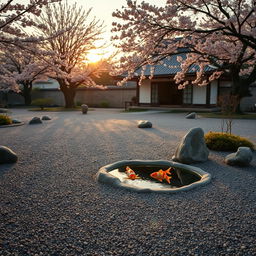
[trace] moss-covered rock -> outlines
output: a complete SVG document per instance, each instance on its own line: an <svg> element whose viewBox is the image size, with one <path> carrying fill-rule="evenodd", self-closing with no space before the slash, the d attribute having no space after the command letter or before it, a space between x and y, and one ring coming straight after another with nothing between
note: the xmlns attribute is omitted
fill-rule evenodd
<svg viewBox="0 0 256 256"><path fill-rule="evenodd" d="M0 115L0 125L7 125L12 124L12 119L7 115Z"/></svg>
<svg viewBox="0 0 256 256"><path fill-rule="evenodd" d="M248 147L252 150L254 150L254 146L252 142L245 138L231 134L218 132L210 132L206 134L205 135L205 141L208 148L213 150L220 151L235 151L240 147Z"/></svg>

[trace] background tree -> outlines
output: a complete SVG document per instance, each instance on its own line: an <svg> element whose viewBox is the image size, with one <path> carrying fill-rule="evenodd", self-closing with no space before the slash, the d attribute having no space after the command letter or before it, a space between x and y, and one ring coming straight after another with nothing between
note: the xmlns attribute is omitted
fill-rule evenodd
<svg viewBox="0 0 256 256"><path fill-rule="evenodd" d="M65 32L56 37L50 39L48 43L43 45L44 50L51 52L50 57L45 61L50 65L51 69L50 77L57 80L60 85L60 90L63 92L65 100L65 107L70 108L75 107L74 98L76 93L76 89L80 86L86 86L95 85L92 79L92 75L97 75L101 70L101 65L90 65L87 61L86 56L90 50L95 49L94 43L99 39L102 32L103 27L102 23L94 18L89 21L89 17L91 10L86 11L74 4L69 6L66 1L56 4L47 6L37 21L46 25L38 30L40 35L45 36L50 36L55 32L61 30Z"/></svg>
<svg viewBox="0 0 256 256"><path fill-rule="evenodd" d="M39 56L35 56L34 53L31 53L25 50L18 49L12 46L6 46L4 51L0 55L0 59L1 63L0 68L1 73L0 78L4 83L0 86L3 90L4 87L19 92L23 96L25 101L25 105L31 105L31 95L33 84L36 80L41 79L47 79L46 74L48 70L48 66L45 62L39 61ZM35 50L38 46L34 43L30 43L29 45L22 43L26 48L31 47Z"/></svg>
<svg viewBox="0 0 256 256"><path fill-rule="evenodd" d="M196 77L192 84L205 85L211 81L217 79L223 74L228 75L232 81L232 94L237 95L239 99L249 94L248 88L251 83L256 80L256 26L255 1L243 0L199 0L195 1L185 0L168 0L164 7L157 7L144 2L138 4L134 1L127 0L127 7L113 13L114 17L121 19L122 21L113 23L114 40L117 40L117 45L125 54L116 70L117 73L122 72L128 69L129 79L138 66L144 66L148 64L160 63L165 58L176 53L186 52L186 58L177 60L181 63L181 71L176 74L175 81L179 84L179 88L183 88L189 83L186 79L186 73L193 68L196 73ZM211 65L213 72L207 76L205 71L205 67ZM143 67L141 76L143 79Z"/></svg>
<svg viewBox="0 0 256 256"><path fill-rule="evenodd" d="M52 3L57 2L62 0L28 0L20 4L15 0L1 0L0 5L0 48L1 58L0 69L1 79L0 90L6 90L4 91L12 90L17 92L20 91L20 86L16 83L21 82L25 86L23 91L26 103L29 103L30 91L32 86L31 82L24 82L27 81L31 81L32 76L36 76L37 69L33 63L27 61L27 53L21 50L26 50L30 53L39 54L39 52L34 52L34 49L31 44L27 44L28 42L33 44L45 39L45 37L37 37L30 35L35 27L42 27L45 25L34 22L34 17L39 15L43 6ZM22 52L21 59L17 56ZM24 67L25 63L29 64L25 69ZM61 31L57 31L58 35ZM10 54L13 52L12 57ZM23 56L25 53L26 57ZM28 80L26 79L31 76Z"/></svg>
<svg viewBox="0 0 256 256"><path fill-rule="evenodd" d="M26 4L20 4L16 2L18 1L12 0L4 0L0 2L0 48L5 47L6 43L8 45L13 44L18 45L23 41L33 41L38 40L38 38L28 37L26 31L25 33L26 28L30 28L36 26L42 26L42 24L35 23L33 20L34 15L39 15L43 6L47 4L60 1L61 0L30 0L26 1Z"/></svg>
<svg viewBox="0 0 256 256"><path fill-rule="evenodd" d="M221 111L224 117L222 118L221 123L221 129L222 133L227 133L231 134L232 132L232 127L234 119L234 116L233 116L237 108L237 106L239 103L237 96L224 94L225 95L221 95L218 100L219 101L219 105L221 109Z"/></svg>

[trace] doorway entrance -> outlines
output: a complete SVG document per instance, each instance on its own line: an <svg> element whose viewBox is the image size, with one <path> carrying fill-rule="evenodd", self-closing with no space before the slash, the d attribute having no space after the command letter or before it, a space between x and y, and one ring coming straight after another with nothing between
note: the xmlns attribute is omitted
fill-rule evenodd
<svg viewBox="0 0 256 256"><path fill-rule="evenodd" d="M178 85L172 82L153 82L151 85L151 102L152 104L165 105L182 105L183 91L178 89Z"/></svg>

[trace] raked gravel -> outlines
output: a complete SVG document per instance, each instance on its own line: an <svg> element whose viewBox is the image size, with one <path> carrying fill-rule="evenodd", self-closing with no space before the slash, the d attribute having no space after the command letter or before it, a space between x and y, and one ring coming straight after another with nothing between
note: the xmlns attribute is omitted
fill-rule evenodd
<svg viewBox="0 0 256 256"><path fill-rule="evenodd" d="M256 254L256 152L252 153L254 158L249 167L234 167L225 165L224 157L231 152L222 153L210 151L209 161L195 165L210 173L213 177L210 184L190 191L176 194L139 194L97 183L94 176L101 166L125 159L163 159L170 160L181 138L193 127L201 127L206 133L210 130L220 131L221 120L204 118L186 119L185 114L172 114L152 112L123 113L116 109L96 109L85 115L79 112L33 112L25 110L12 110L12 117L27 123L23 126L0 129L0 144L9 147L18 154L19 160L15 165L0 165L0 255L69 255L108 256L113 255L134 256L213 255L231 255L252 256ZM256 120L234 120L233 133L246 137L256 143ZM40 117L47 114L53 119L37 125L28 125L28 121L35 116ZM153 125L153 129L139 129L136 124L140 120L149 120Z"/></svg>

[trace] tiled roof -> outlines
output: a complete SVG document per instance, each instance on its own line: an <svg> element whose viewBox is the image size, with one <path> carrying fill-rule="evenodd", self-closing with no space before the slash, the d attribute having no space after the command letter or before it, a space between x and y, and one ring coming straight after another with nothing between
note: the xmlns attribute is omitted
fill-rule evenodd
<svg viewBox="0 0 256 256"><path fill-rule="evenodd" d="M169 76L174 75L178 72L181 71L180 62L176 61L178 57L183 59L184 61L186 58L186 53L178 53L166 58L161 61L161 64L153 65L154 69L154 76ZM194 64L189 68L188 74L193 74L199 71L199 66ZM147 65L145 70L144 73L145 76L150 76L151 65ZM213 71L215 67L208 66L205 68L205 72ZM141 74L141 68L140 68L135 71L135 77L139 77ZM123 77L127 76L127 73L126 73L122 75Z"/></svg>

